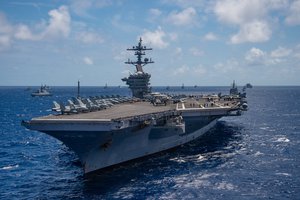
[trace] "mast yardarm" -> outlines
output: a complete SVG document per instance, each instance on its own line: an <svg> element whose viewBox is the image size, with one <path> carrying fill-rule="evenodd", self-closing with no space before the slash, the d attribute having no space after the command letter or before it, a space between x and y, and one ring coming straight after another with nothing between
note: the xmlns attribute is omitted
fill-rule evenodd
<svg viewBox="0 0 300 200"><path fill-rule="evenodd" d="M135 55L137 56L137 61L133 61L129 59L128 60L125 64L131 64L135 66L136 66L136 71L139 72L143 72L143 68L141 68L147 64L154 63L150 57L150 59L146 58L145 57L143 61L142 58L142 56L145 55L145 51L150 50L152 50L152 48L147 48L147 47L142 45L142 38L140 38L138 45L139 46L134 46L131 48L126 49L129 51L135 51Z"/></svg>

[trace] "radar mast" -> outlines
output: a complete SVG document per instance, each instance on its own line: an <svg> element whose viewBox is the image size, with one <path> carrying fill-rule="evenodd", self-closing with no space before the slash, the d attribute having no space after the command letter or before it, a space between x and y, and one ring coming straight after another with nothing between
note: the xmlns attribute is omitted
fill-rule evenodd
<svg viewBox="0 0 300 200"><path fill-rule="evenodd" d="M147 48L147 47L142 45L142 38L140 38L138 45L139 46L133 46L132 48L128 48L127 51L135 51L134 55L138 56L136 61L133 61L129 59L124 63L127 64L131 64L135 66L136 66L136 71L139 72L143 72L143 68L141 68L147 64L155 63L154 62L150 57L150 59L146 58L145 57L143 61L142 58L142 56L146 55L145 52L145 51L150 50L152 50L152 48Z"/></svg>
<svg viewBox="0 0 300 200"><path fill-rule="evenodd" d="M146 48L148 47L142 45L142 38L140 38L137 46L133 46L132 48L128 48L127 51L134 51L134 56L135 54L137 58L136 62L129 59L124 63L126 64L130 64L135 66L136 68L136 72L128 77L123 78L122 81L126 82L126 83L129 87L131 89L132 93L133 96L139 98L144 98L144 95L148 94L151 92L151 88L149 87L150 83L149 83L151 75L143 71L143 66L147 65L148 64L154 63L151 58L144 58L142 57L146 55L145 51L152 50L152 48Z"/></svg>

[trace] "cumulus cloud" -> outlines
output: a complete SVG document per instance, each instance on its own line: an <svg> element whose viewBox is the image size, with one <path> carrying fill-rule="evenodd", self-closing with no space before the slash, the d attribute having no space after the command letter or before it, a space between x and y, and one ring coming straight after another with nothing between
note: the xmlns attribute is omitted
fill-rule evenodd
<svg viewBox="0 0 300 200"><path fill-rule="evenodd" d="M0 34L8 34L12 32L13 30L13 28L7 20L5 14L0 12L0 25L1 29L0 30Z"/></svg>
<svg viewBox="0 0 300 200"><path fill-rule="evenodd" d="M171 40L173 41L177 40L178 36L176 33L169 33L168 35Z"/></svg>
<svg viewBox="0 0 300 200"><path fill-rule="evenodd" d="M182 66L177 68L174 70L173 71L172 75L177 76L188 74L191 75L202 75L206 74L207 70L201 65L194 67L190 67L186 65L182 65Z"/></svg>
<svg viewBox="0 0 300 200"><path fill-rule="evenodd" d="M168 18L167 16L167 21L175 25L181 26L184 25L188 25L194 23L195 18L197 14L195 9L193 7L189 7L180 12L177 12L175 11L169 14Z"/></svg>
<svg viewBox="0 0 300 200"><path fill-rule="evenodd" d="M15 31L14 35L16 39L25 40L35 40L50 39L64 37L68 37L70 33L71 28L70 26L71 22L71 18L67 7L65 6L61 6L57 9L54 9L48 12L48 14L50 18L46 26L45 26L43 31L39 33L33 33L33 32L27 25L21 24L20 24L15 27Z"/></svg>
<svg viewBox="0 0 300 200"><path fill-rule="evenodd" d="M289 25L299 25L300 23L300 0L295 0L297 1L293 1L289 8L288 15L285 20L285 22Z"/></svg>
<svg viewBox="0 0 300 200"><path fill-rule="evenodd" d="M279 47L269 53L257 48L253 47L245 54L245 59L248 65L252 65L267 66L276 64L280 63L285 62L285 59L282 58L292 55L292 49L282 48L284 47Z"/></svg>
<svg viewBox="0 0 300 200"><path fill-rule="evenodd" d="M174 6L172 5L176 5L183 8L194 7L203 7L205 5L205 1L199 0L162 0L163 3L168 4Z"/></svg>
<svg viewBox="0 0 300 200"><path fill-rule="evenodd" d="M122 62L122 63L126 60L131 56L130 52L126 51L123 51L119 52L119 48L117 52L115 52L114 59L114 60Z"/></svg>
<svg viewBox="0 0 300 200"><path fill-rule="evenodd" d="M207 73L207 70L201 65L199 66L198 66L192 69L194 74L199 75L203 75Z"/></svg>
<svg viewBox="0 0 300 200"><path fill-rule="evenodd" d="M263 42L268 41L271 37L272 33L272 29L271 25L272 19L271 11L282 9L287 5L287 0L274 0L276 1L268 0L254 0L250 1L242 0L218 0L215 5L214 11L219 21L225 24L231 25L239 27L239 31L231 37L230 41L235 44L247 42Z"/></svg>
<svg viewBox="0 0 300 200"><path fill-rule="evenodd" d="M263 51L257 48L253 48L255 47L252 48L247 52L245 56L245 60L248 61L249 64L264 64L265 62L266 57L266 53Z"/></svg>
<svg viewBox="0 0 300 200"><path fill-rule="evenodd" d="M68 37L71 29L70 25L71 23L71 18L69 14L67 6L61 6L57 9L54 9L48 12L50 18L47 24L43 26L41 31L37 32L28 26L24 24L20 24L14 25L8 22L4 14L0 13L0 49L8 48L14 40L29 40L36 41L46 39L50 39L64 37Z"/></svg>
<svg viewBox="0 0 300 200"><path fill-rule="evenodd" d="M70 7L73 12L77 15L83 17L91 17L88 11L93 8L101 8L107 6L112 5L113 1L109 0L76 0L72 0L71 3Z"/></svg>
<svg viewBox="0 0 300 200"><path fill-rule="evenodd" d="M293 51L293 55L292 56L298 59L300 59L300 44L296 45L296 46Z"/></svg>
<svg viewBox="0 0 300 200"><path fill-rule="evenodd" d="M191 54L195 56L201 56L205 53L203 51L193 47L193 48L190 49Z"/></svg>
<svg viewBox="0 0 300 200"><path fill-rule="evenodd" d="M162 15L162 11L156 8L151 8L148 12L148 16L147 20L150 22L154 22L158 20L160 20L160 16Z"/></svg>
<svg viewBox="0 0 300 200"><path fill-rule="evenodd" d="M207 33L204 37L204 40L209 41L213 41L218 40L218 38L215 34L210 32L211 33Z"/></svg>
<svg viewBox="0 0 300 200"><path fill-rule="evenodd" d="M142 37L145 44L149 44L153 46L151 47L162 48L160 49L165 48L169 45L168 44L164 39L166 35L166 33L160 28L162 27L158 27L158 29L152 32L148 30L144 31L144 32L141 37Z"/></svg>
<svg viewBox="0 0 300 200"><path fill-rule="evenodd" d="M255 21L247 23L241 25L240 28L239 32L231 37L230 41L234 44L236 44L246 42L262 42L267 41L270 39L272 32L268 24L269 23L267 23L263 21Z"/></svg>
<svg viewBox="0 0 300 200"><path fill-rule="evenodd" d="M279 58L288 56L292 53L292 49L288 49L280 46L279 47L271 52L270 56L275 58Z"/></svg>
<svg viewBox="0 0 300 200"><path fill-rule="evenodd" d="M104 40L102 36L94 32L90 32L84 31L79 33L78 33L76 37L77 40L87 44L102 43L104 42Z"/></svg>
<svg viewBox="0 0 300 200"><path fill-rule="evenodd" d="M12 39L13 27L7 20L5 15L4 14L0 12L0 45L0 50L6 49L6 48L10 47L11 43L12 43Z"/></svg>
<svg viewBox="0 0 300 200"><path fill-rule="evenodd" d="M178 47L176 48L175 49L175 55L181 55L182 53L182 48Z"/></svg>
<svg viewBox="0 0 300 200"><path fill-rule="evenodd" d="M10 47L11 43L12 42L10 37L7 35L0 35L0 50L3 50Z"/></svg>
<svg viewBox="0 0 300 200"><path fill-rule="evenodd" d="M29 27L23 24L21 24L16 27L14 37L21 40L39 40L41 39L41 35L34 35L30 29L29 28Z"/></svg>
<svg viewBox="0 0 300 200"><path fill-rule="evenodd" d="M173 75L176 75L174 76L179 75L180 75L184 74L190 70L190 68L188 66L184 65L182 66L177 68L173 70Z"/></svg>
<svg viewBox="0 0 300 200"><path fill-rule="evenodd" d="M163 13L158 9L153 8L149 10L149 14L153 17L158 17Z"/></svg>
<svg viewBox="0 0 300 200"><path fill-rule="evenodd" d="M69 35L70 31L71 27L70 29L71 18L67 7L65 6L61 6L57 9L56 9L49 11L49 17L50 15L49 23L45 30L42 34L45 37L59 37L61 36L66 37Z"/></svg>
<svg viewBox="0 0 300 200"><path fill-rule="evenodd" d="M261 0L245 1L247 0L218 0L216 4L214 10L214 11L217 16L219 21L234 25L237 24L242 24L245 22L251 21L253 20L257 20L265 16L266 12L263 1Z"/></svg>
<svg viewBox="0 0 300 200"><path fill-rule="evenodd" d="M89 65L93 65L94 64L93 60L89 57L84 57L83 60L85 64Z"/></svg>
<svg viewBox="0 0 300 200"><path fill-rule="evenodd" d="M234 59L230 59L225 62L220 62L214 65L213 67L216 71L224 73L228 73L237 72L235 71L239 70L239 65L240 65L238 61Z"/></svg>

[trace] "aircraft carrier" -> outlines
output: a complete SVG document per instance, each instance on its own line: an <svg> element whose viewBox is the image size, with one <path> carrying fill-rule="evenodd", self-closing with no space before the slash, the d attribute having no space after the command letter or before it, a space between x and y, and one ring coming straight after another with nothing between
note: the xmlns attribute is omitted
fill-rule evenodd
<svg viewBox="0 0 300 200"><path fill-rule="evenodd" d="M78 156L83 166L85 173L88 173L138 158L146 156L178 146L194 140L202 135L215 125L218 119L225 116L239 116L243 111L247 110L247 104L245 98L245 94L236 93L225 95L171 95L156 93L151 93L150 80L151 75L143 71L143 66L153 63L152 59L144 58L145 52L152 49L142 45L142 39L140 39L138 45L126 50L133 51L137 59L136 61L129 60L124 63L134 65L136 69L135 73L130 75L122 79L128 85L132 92L132 97L124 97L116 96L108 97L98 96L86 98L78 97L68 101L68 106L61 103L54 102L53 110L57 112L56 114L34 118L29 121L22 121L22 125L31 130L40 131L58 139L75 152Z"/></svg>

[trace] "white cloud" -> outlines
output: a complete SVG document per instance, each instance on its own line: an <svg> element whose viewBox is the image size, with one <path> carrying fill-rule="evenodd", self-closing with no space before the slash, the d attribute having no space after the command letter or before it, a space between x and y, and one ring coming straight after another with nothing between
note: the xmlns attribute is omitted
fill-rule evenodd
<svg viewBox="0 0 300 200"><path fill-rule="evenodd" d="M107 6L112 5L113 1L109 0L76 0L72 0L71 3L70 7L73 12L79 16L84 17L91 17L88 11L93 8L101 8Z"/></svg>
<svg viewBox="0 0 300 200"><path fill-rule="evenodd" d="M69 36L70 30L71 19L68 10L67 6L61 6L57 9L53 9L48 13L50 17L48 24L42 26L40 32L36 33L28 26L24 24L13 25L8 22L4 14L0 13L0 49L8 48L14 40L31 40L35 41L52 38L56 38L65 37Z"/></svg>
<svg viewBox="0 0 300 200"><path fill-rule="evenodd" d="M296 48L295 46L293 53L294 51L293 56L294 57L298 59L300 59L300 44L298 44L297 46L296 44Z"/></svg>
<svg viewBox="0 0 300 200"><path fill-rule="evenodd" d="M64 37L68 37L71 30L71 18L68 9L69 8L65 6L61 6L57 9L49 10L48 14L50 18L47 24L42 27L44 29L39 33L33 33L33 32L27 25L21 24L20 24L15 27L15 31L14 35L16 39L25 40L38 40L56 38Z"/></svg>
<svg viewBox="0 0 300 200"><path fill-rule="evenodd" d="M41 35L33 35L33 34L29 28L29 27L23 24L21 24L17 26L15 32L14 36L16 39L25 40L39 40L41 39Z"/></svg>
<svg viewBox="0 0 300 200"><path fill-rule="evenodd" d="M254 0L250 1L244 0L218 0L216 4L214 10L214 11L217 16L219 20L219 21L234 25L238 24L242 24L245 22L247 22L260 19L265 16L266 12L264 2L263 0Z"/></svg>
<svg viewBox="0 0 300 200"><path fill-rule="evenodd" d="M277 50L273 51L273 55L263 51L263 50L253 47L245 54L245 59L248 65L257 66L265 66L277 64L282 62L285 60L280 59L280 58L279 54L283 52L278 52L283 50Z"/></svg>
<svg viewBox="0 0 300 200"><path fill-rule="evenodd" d="M289 25L300 25L300 0L295 0L297 1L293 1L289 8L288 15L285 20L285 22Z"/></svg>
<svg viewBox="0 0 300 200"><path fill-rule="evenodd" d="M279 46L278 48L270 52L266 52L260 49L254 47L247 51L245 55L245 60L248 65L266 66L270 66L282 63L290 62L293 56L297 58L297 48L293 49L284 48Z"/></svg>
<svg viewBox="0 0 300 200"><path fill-rule="evenodd" d="M94 64L93 60L89 57L84 57L83 60L85 64L89 65L93 65Z"/></svg>
<svg viewBox="0 0 300 200"><path fill-rule="evenodd" d="M8 22L4 14L2 13L0 13L0 45L0 50L2 50L10 47L10 46L12 42L12 35L11 35L13 31L13 27Z"/></svg>
<svg viewBox="0 0 300 200"><path fill-rule="evenodd" d="M159 17L162 13L159 9L155 9L153 8L149 10L150 15L153 17Z"/></svg>
<svg viewBox="0 0 300 200"><path fill-rule="evenodd" d="M197 76L206 74L207 70L201 65L194 67L190 67L186 65L182 65L182 66L177 68L173 71L172 75L177 76L179 76L187 74L190 76L196 75Z"/></svg>
<svg viewBox="0 0 300 200"><path fill-rule="evenodd" d="M176 12L176 11L169 14L168 18L167 16L167 21L175 25L181 26L182 25L189 25L193 23L194 23L195 18L197 14L195 9L191 7L185 9L181 12Z"/></svg>
<svg viewBox="0 0 300 200"><path fill-rule="evenodd" d="M166 48L168 45L168 43L164 41L164 36L165 38L166 34L161 28L162 27L158 27L158 29L152 32L147 30L145 31L144 32L142 36L141 36L145 44L149 44L153 46L152 47L162 48Z"/></svg>
<svg viewBox="0 0 300 200"><path fill-rule="evenodd" d="M204 67L200 65L201 66L196 67L192 69L194 73L194 74L199 75L203 75L207 73L207 71Z"/></svg>
<svg viewBox="0 0 300 200"><path fill-rule="evenodd" d="M168 35L172 41L173 41L177 40L178 36L176 33L169 33Z"/></svg>
<svg viewBox="0 0 300 200"><path fill-rule="evenodd" d="M230 41L234 44L236 44L246 42L262 42L267 41L270 39L272 32L270 28L269 27L268 23L261 21L253 21L253 22L242 24L240 27L240 31L236 34L232 36Z"/></svg>
<svg viewBox="0 0 300 200"><path fill-rule="evenodd" d="M168 4L173 6L176 5L184 8L193 7L203 7L205 5L205 1L199 0L162 0L163 3Z"/></svg>
<svg viewBox="0 0 300 200"><path fill-rule="evenodd" d="M11 25L7 20L5 14L4 14L0 12L0 34L8 34L12 32L13 31L13 27Z"/></svg>
<svg viewBox="0 0 300 200"><path fill-rule="evenodd" d="M218 39L218 38L215 34L210 32L211 33L207 33L204 37L204 40L211 41L219 40Z"/></svg>
<svg viewBox="0 0 300 200"><path fill-rule="evenodd" d="M289 56L292 52L292 50L290 49L285 48L281 47L278 47L278 48L272 51L270 55L271 57L278 58Z"/></svg>
<svg viewBox="0 0 300 200"><path fill-rule="evenodd" d="M213 66L215 70L219 73L221 72L224 73L230 73L235 72L239 70L239 64L240 66L239 62L234 59L231 59L227 60L224 64L223 62L217 63L217 64Z"/></svg>
<svg viewBox="0 0 300 200"><path fill-rule="evenodd" d="M42 35L46 38L50 37L50 38L54 37L54 38L63 36L64 37L70 36L69 35L71 27L70 26L71 22L71 18L68 9L69 8L65 6L61 6L57 9L56 9L49 11L49 17L50 15L49 23Z"/></svg>
<svg viewBox="0 0 300 200"><path fill-rule="evenodd" d="M204 55L204 52L203 51L196 48L191 48L190 51L192 54L192 55L196 56L200 56Z"/></svg>
<svg viewBox="0 0 300 200"><path fill-rule="evenodd" d="M175 54L177 55L181 55L182 51L182 48L178 47L176 48L175 49Z"/></svg>
<svg viewBox="0 0 300 200"><path fill-rule="evenodd" d="M124 63L124 61L126 61L131 55L131 53L127 51L123 51L119 52L119 48L118 51L115 53L114 60Z"/></svg>
<svg viewBox="0 0 300 200"><path fill-rule="evenodd" d="M90 44L99 43L103 43L104 41L104 40L101 35L98 34L93 32L87 32L86 31L78 33L76 39L84 43Z"/></svg>
<svg viewBox="0 0 300 200"><path fill-rule="evenodd" d="M11 43L12 42L10 37L7 35L0 35L0 50L3 50L10 47Z"/></svg>
<svg viewBox="0 0 300 200"><path fill-rule="evenodd" d="M162 11L158 9L154 8L153 8L149 10L148 13L148 19L146 19L150 22L153 22L160 21L161 16L160 18L161 14L162 16Z"/></svg>
<svg viewBox="0 0 300 200"><path fill-rule="evenodd" d="M190 68L188 66L184 65L180 67L179 67L175 69L174 69L172 74L176 76L176 75L180 75L184 74L190 70Z"/></svg>
<svg viewBox="0 0 300 200"><path fill-rule="evenodd" d="M264 64L266 59L266 53L263 51L257 48L253 48L255 47L252 48L247 52L245 56L245 60L250 64Z"/></svg>
<svg viewBox="0 0 300 200"><path fill-rule="evenodd" d="M74 13L75 13L80 16L88 16L88 14L87 10L91 8L92 6L92 1L88 0L83 1L81 0L74 0L70 2L72 3L71 4L70 7Z"/></svg>
<svg viewBox="0 0 300 200"><path fill-rule="evenodd" d="M271 38L272 32L272 22L277 20L272 15L272 11L277 10L284 10L288 4L288 0L253 0L249 1L245 0L218 0L214 7L214 11L219 21L226 24L235 26L239 27L239 31L231 37L230 41L235 44L247 42L263 42L267 41Z"/></svg>

